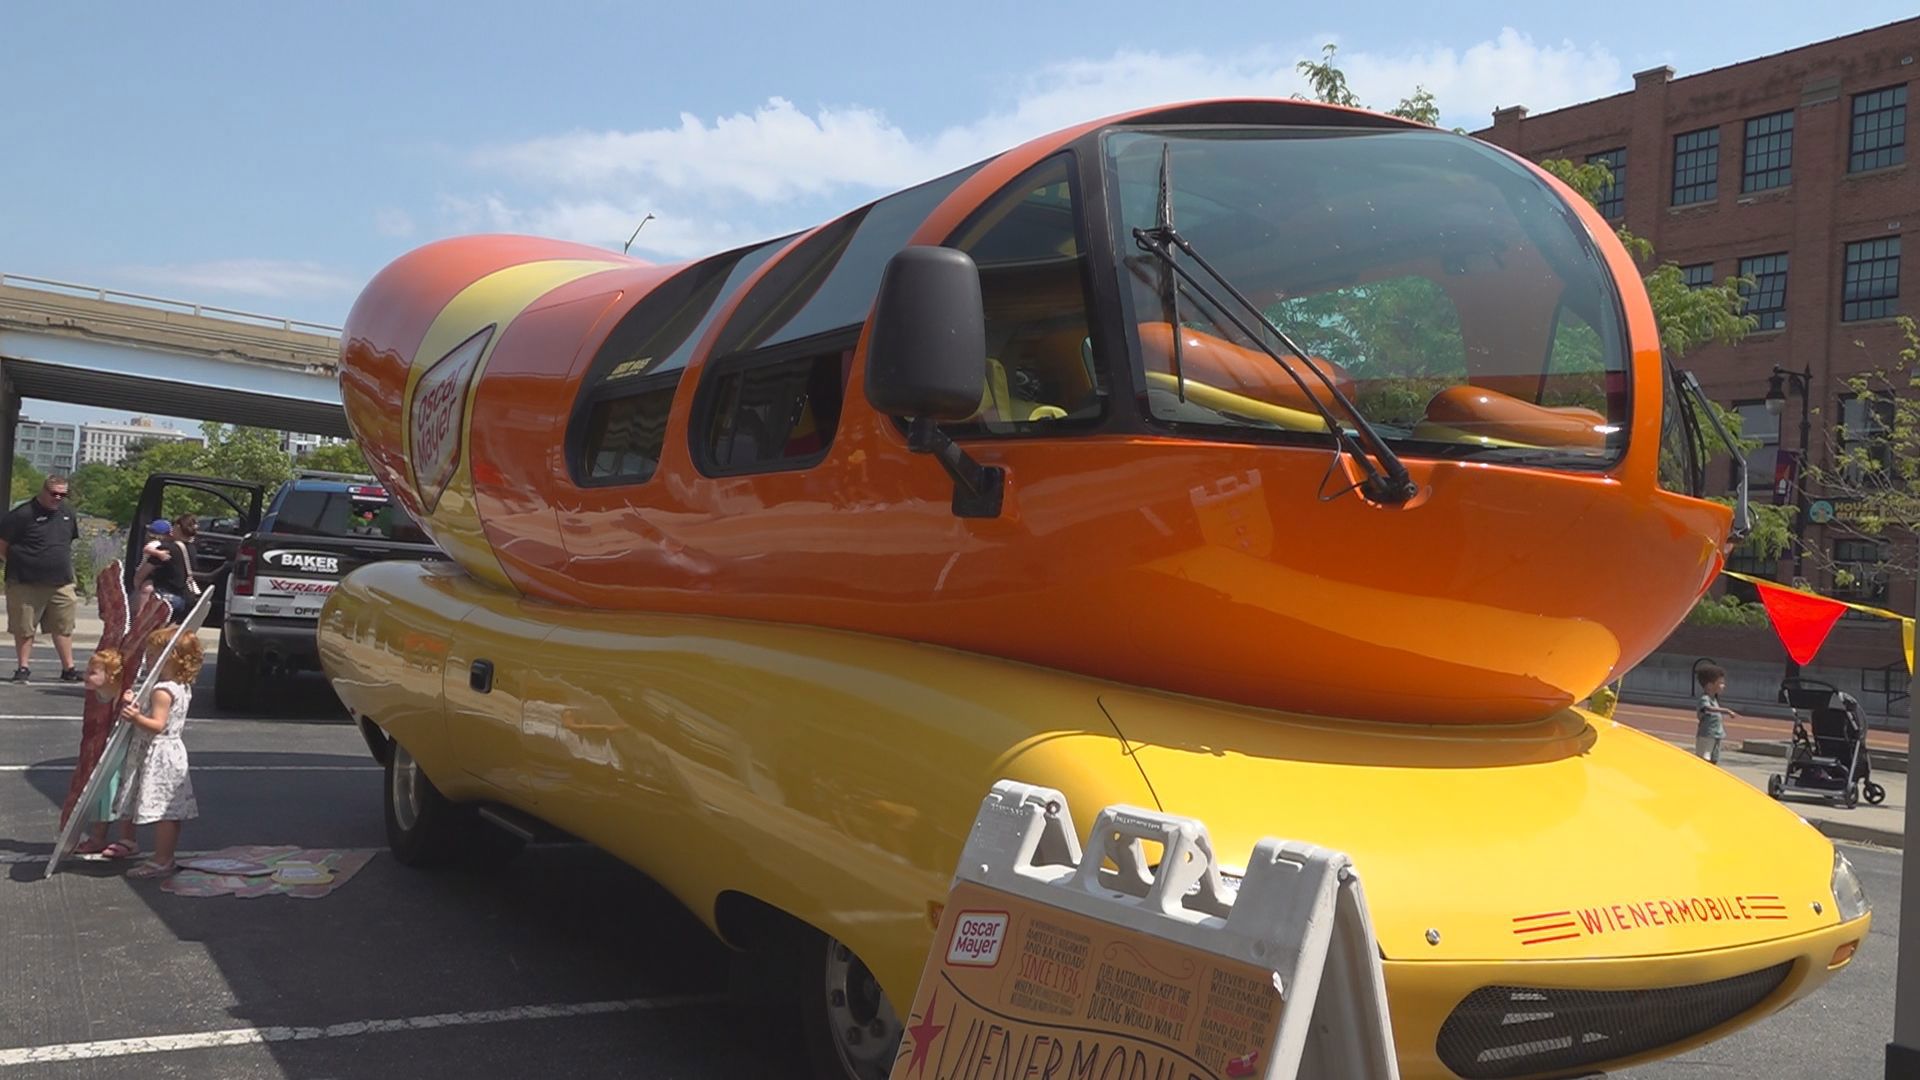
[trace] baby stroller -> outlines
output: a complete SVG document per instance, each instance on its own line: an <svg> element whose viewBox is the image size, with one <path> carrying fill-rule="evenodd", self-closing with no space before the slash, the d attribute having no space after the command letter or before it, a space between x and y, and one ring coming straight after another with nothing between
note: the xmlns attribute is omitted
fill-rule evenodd
<svg viewBox="0 0 1920 1080"><path fill-rule="evenodd" d="M1768 794L1778 800L1787 792L1817 794L1852 809L1863 797L1869 804L1878 805L1885 799L1885 788L1870 780L1871 766L1865 743L1865 731L1857 700L1828 683L1804 678L1789 679L1782 688L1793 713L1793 741L1784 773L1768 777Z"/></svg>

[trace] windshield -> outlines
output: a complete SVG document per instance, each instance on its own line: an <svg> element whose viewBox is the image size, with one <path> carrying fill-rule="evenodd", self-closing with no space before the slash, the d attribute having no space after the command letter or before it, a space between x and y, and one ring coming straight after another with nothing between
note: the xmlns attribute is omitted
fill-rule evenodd
<svg viewBox="0 0 1920 1080"><path fill-rule="evenodd" d="M272 531L281 533L390 540L414 543L430 543L429 538L405 510L388 498L381 488L363 488L350 490L295 489L287 492L272 525Z"/></svg>
<svg viewBox="0 0 1920 1080"><path fill-rule="evenodd" d="M1212 128L1115 132L1106 137L1106 160L1118 207L1114 241L1127 291L1134 362L1155 420L1205 427L1209 437L1271 437L1328 430L1301 380L1326 400L1324 384L1275 338L1265 343L1297 366L1298 381L1202 296L1186 286L1178 292L1179 343L1172 332L1168 267L1136 244L1133 229L1155 227L1164 149L1168 148L1172 222L1201 255L1297 344L1389 442L1407 453L1578 465L1611 463L1625 445L1628 407L1627 349L1613 280L1576 217L1558 195L1520 165L1476 141L1438 131L1401 129Z"/></svg>

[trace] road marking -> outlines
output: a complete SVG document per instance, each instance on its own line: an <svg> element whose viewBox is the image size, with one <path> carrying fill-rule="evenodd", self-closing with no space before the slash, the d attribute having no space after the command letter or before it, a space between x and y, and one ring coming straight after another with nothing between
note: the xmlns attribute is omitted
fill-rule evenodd
<svg viewBox="0 0 1920 1080"><path fill-rule="evenodd" d="M252 765L228 764L224 765L190 765L190 772L382 772L384 767L377 765L274 765L270 764ZM72 772L73 764L33 764L29 765L0 765L0 773L36 772L43 771Z"/></svg>
<svg viewBox="0 0 1920 1080"><path fill-rule="evenodd" d="M44 863L49 856L49 852L0 851L0 866L23 864ZM529 844L525 850L533 852L588 849L594 846L586 841L570 840L555 840ZM175 858L179 860L208 856L230 856L230 850L178 851ZM345 853L369 853L376 854L386 851L387 847L336 847L319 845L327 850ZM96 865L103 860L92 860L70 855L68 859Z"/></svg>
<svg viewBox="0 0 1920 1080"><path fill-rule="evenodd" d="M189 717L187 727L206 724L227 722L309 724L316 722L330 726L346 727L351 723L349 718L342 714L337 718L331 717L294 716L272 717ZM45 721L79 723L83 719L77 715L37 713L33 714L0 714L0 721Z"/></svg>
<svg viewBox="0 0 1920 1080"><path fill-rule="evenodd" d="M705 994L655 997L568 1004L522 1006L492 1010L428 1015L395 1019L368 1019L317 1027L254 1027L195 1033L0 1049L0 1068L28 1064L89 1060L220 1047L320 1040L378 1034L523 1021L655 1011L721 1004L725 995Z"/></svg>
<svg viewBox="0 0 1920 1080"><path fill-rule="evenodd" d="M0 866L22 864L45 863L50 853L36 852L0 851ZM181 860L209 856L232 857L229 850L207 850L176 852L176 860ZM318 850L322 847L329 851L352 854L367 853L375 854L387 850L384 846L361 848L320 846L313 849ZM92 865L113 862L70 855L64 860L69 863L76 862Z"/></svg>

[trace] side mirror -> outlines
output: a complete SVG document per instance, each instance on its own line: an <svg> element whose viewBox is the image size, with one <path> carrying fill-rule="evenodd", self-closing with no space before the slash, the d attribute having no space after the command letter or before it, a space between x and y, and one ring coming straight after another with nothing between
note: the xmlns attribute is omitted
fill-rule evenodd
<svg viewBox="0 0 1920 1080"><path fill-rule="evenodd" d="M982 297L976 264L967 253L945 247L912 245L889 259L879 286L865 370L865 392L870 403L882 413L901 418L949 422L963 420L976 414L985 391L985 330Z"/></svg>

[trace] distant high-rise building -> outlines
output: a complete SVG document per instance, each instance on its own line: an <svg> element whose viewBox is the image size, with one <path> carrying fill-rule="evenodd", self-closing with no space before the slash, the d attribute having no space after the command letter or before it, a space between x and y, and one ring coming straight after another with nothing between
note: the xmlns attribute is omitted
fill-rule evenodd
<svg viewBox="0 0 1920 1080"><path fill-rule="evenodd" d="M69 473L75 468L80 426L72 423L47 422L21 417L16 425L15 460L25 460L42 473Z"/></svg>
<svg viewBox="0 0 1920 1080"><path fill-rule="evenodd" d="M116 465L124 461L135 446L153 442L203 442L200 437L169 426L162 425L147 417L135 416L125 424L105 423L91 423L80 426L78 463L82 465L93 463Z"/></svg>

